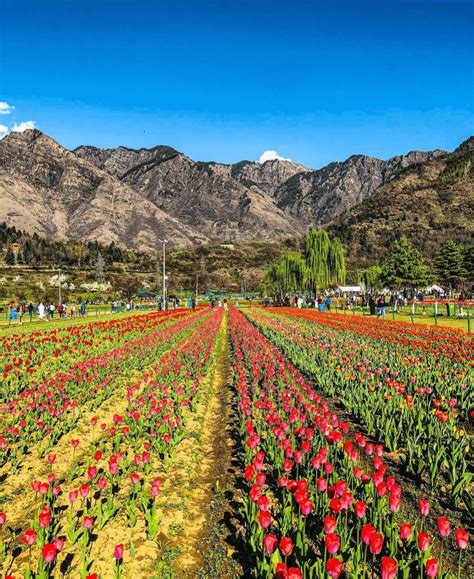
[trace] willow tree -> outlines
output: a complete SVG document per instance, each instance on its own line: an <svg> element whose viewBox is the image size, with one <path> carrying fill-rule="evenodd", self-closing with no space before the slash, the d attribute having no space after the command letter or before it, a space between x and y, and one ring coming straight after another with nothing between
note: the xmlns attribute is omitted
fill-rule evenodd
<svg viewBox="0 0 474 579"><path fill-rule="evenodd" d="M362 280L364 283L366 290L366 292L373 293L382 287L381 281L382 269L380 266L375 265L367 268L362 272Z"/></svg>
<svg viewBox="0 0 474 579"><path fill-rule="evenodd" d="M328 255L328 259L329 277L330 285L335 286L344 285L346 280L346 270L344 254L342 244L339 238L336 237L331 240Z"/></svg>
<svg viewBox="0 0 474 579"><path fill-rule="evenodd" d="M278 260L272 263L266 273L265 280L265 287L271 295L277 295L282 299L285 294L299 292L305 287L307 273L305 261L299 253L289 252Z"/></svg>
<svg viewBox="0 0 474 579"><path fill-rule="evenodd" d="M309 290L316 292L320 289L324 289L328 287L330 282L329 265L328 259L329 255L329 251L331 243L326 231L322 230L312 230L306 235L305 244L305 259L307 270L307 279Z"/></svg>

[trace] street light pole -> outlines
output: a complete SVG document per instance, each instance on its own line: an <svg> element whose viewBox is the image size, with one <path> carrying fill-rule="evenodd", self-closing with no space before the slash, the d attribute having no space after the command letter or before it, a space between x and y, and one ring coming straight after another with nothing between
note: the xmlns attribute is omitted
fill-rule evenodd
<svg viewBox="0 0 474 579"><path fill-rule="evenodd" d="M162 291L163 293L163 297L162 306L164 312L167 308L166 303L166 245L168 242L168 239L158 240L163 243L163 287Z"/></svg>
<svg viewBox="0 0 474 579"><path fill-rule="evenodd" d="M61 305L61 268L58 268L58 305Z"/></svg>

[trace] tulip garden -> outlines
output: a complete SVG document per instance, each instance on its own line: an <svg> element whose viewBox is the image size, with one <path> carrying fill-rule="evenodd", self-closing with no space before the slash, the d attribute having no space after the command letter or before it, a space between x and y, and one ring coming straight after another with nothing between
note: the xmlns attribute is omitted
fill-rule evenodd
<svg viewBox="0 0 474 579"><path fill-rule="evenodd" d="M77 577L92 579L114 577L217 577L238 575L203 571L195 564L168 570L156 565L172 538L168 518L180 505L166 506L165 488L194 500L193 486L209 504L219 492L219 475L203 496L198 482L185 486L179 471L181 461L203 462L210 457L198 454L199 444L213 411L222 437L232 439L234 454L232 514L239 523L228 527L223 540L232 535L231 558L240 549L241 576L269 578L473 578L471 539L473 494L471 442L474 403L472 384L472 342L467 334L459 331L288 308L203 308L115 317L104 321L0 335L0 568L2 577L24 578ZM173 544L204 551L202 530L230 519L204 522L192 540L183 525ZM211 402L217 394L212 383L228 390L230 420L216 411ZM214 380L220 371L226 382Z"/></svg>

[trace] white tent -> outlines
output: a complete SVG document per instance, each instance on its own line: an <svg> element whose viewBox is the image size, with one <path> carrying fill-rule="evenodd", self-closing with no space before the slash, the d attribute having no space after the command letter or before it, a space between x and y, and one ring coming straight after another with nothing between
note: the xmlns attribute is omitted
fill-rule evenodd
<svg viewBox="0 0 474 579"><path fill-rule="evenodd" d="M337 291L341 293L361 293L362 289L360 285L358 286L338 286Z"/></svg>
<svg viewBox="0 0 474 579"><path fill-rule="evenodd" d="M432 294L433 292L437 292L443 294L445 293L443 289L440 286L434 285L427 287L425 291L427 292L425 293Z"/></svg>

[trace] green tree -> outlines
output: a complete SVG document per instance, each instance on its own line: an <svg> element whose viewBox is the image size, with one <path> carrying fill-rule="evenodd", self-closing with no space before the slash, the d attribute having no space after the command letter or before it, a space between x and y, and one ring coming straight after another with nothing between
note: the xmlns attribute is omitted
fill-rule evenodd
<svg viewBox="0 0 474 579"><path fill-rule="evenodd" d="M412 288L427 285L429 278L427 266L424 263L421 253L415 248L412 245L404 235L401 238L393 243L390 249L390 253L382 267L381 282L391 288L412 287Z"/></svg>
<svg viewBox="0 0 474 579"><path fill-rule="evenodd" d="M453 288L458 288L465 280L467 276L467 272L465 268L465 262L462 247L453 240L449 240L440 247L435 259L435 267L437 276L439 281Z"/></svg>
<svg viewBox="0 0 474 579"><path fill-rule="evenodd" d="M463 265L466 272L467 278L471 280L474 278L474 245L470 245L472 246L465 247L463 251Z"/></svg>
<svg viewBox="0 0 474 579"><path fill-rule="evenodd" d="M316 292L320 289L326 289L330 284L330 279L328 258L331 242L325 230L312 230L306 235L305 244L305 257L307 272L307 278L308 286L312 291Z"/></svg>
<svg viewBox="0 0 474 579"><path fill-rule="evenodd" d="M300 292L304 287L306 283L307 270L305 261L300 253L292 252L288 252L285 256L272 263L266 273L264 284L264 292L272 295L279 296L282 300L284 295L288 293Z"/></svg>
<svg viewBox="0 0 474 579"><path fill-rule="evenodd" d="M336 237L331 240L328 255L329 282L333 286L344 285L346 280L346 270L344 254L342 244L339 238Z"/></svg>
<svg viewBox="0 0 474 579"><path fill-rule="evenodd" d="M10 266L16 265L15 264L16 260L15 259L15 255L12 248L10 247L9 246L5 257L5 263Z"/></svg>
<svg viewBox="0 0 474 579"><path fill-rule="evenodd" d="M367 268L362 272L362 280L365 286L367 292L374 292L381 288L382 267L375 265Z"/></svg>

